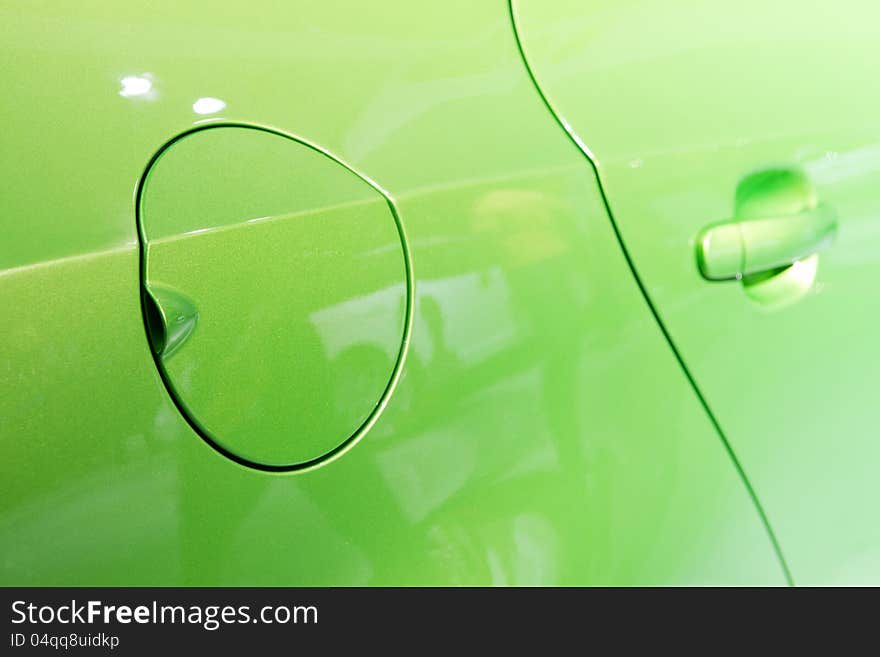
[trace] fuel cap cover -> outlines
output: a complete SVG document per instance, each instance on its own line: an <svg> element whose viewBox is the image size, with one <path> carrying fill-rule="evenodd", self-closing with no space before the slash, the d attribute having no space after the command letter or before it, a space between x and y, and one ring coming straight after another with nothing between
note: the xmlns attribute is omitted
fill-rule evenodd
<svg viewBox="0 0 880 657"><path fill-rule="evenodd" d="M269 130L241 125L224 125L198 129L173 140L158 153L148 169L139 194L138 217L141 246L141 281L145 323L157 366L178 408L202 437L221 452L242 463L266 470L299 470L322 463L346 450L369 429L391 394L405 355L411 323L411 269L403 228L391 201L373 184L318 147Z"/></svg>

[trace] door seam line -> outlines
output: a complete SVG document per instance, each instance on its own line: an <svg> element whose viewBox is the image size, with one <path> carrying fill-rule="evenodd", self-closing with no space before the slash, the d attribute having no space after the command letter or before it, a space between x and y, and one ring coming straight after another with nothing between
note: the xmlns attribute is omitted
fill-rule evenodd
<svg viewBox="0 0 880 657"><path fill-rule="evenodd" d="M780 545L758 496L724 432L690 371L651 299L646 287L636 269L634 261L625 244L620 230L615 219L600 175L596 157L576 133L571 126L556 109L542 89L532 68L521 39L514 4L515 0L507 0L510 21L518 53L530 80L539 97L558 125L586 159L592 169L601 199L616 239L632 275L652 315L710 422L716 431L750 498L770 539L773 549L783 571L784 577L788 586L794 586L793 579Z"/></svg>

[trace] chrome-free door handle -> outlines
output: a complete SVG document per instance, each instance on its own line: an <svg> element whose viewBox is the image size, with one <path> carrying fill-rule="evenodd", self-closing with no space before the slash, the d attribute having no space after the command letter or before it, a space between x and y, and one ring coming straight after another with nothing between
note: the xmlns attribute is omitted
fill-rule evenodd
<svg viewBox="0 0 880 657"><path fill-rule="evenodd" d="M831 243L836 233L837 223L835 213L827 206L819 204L814 207L792 215L772 216L715 224L704 229L697 238L697 259L700 272L704 278L715 281L720 280L739 279L748 275L789 265L800 259L826 249Z"/></svg>

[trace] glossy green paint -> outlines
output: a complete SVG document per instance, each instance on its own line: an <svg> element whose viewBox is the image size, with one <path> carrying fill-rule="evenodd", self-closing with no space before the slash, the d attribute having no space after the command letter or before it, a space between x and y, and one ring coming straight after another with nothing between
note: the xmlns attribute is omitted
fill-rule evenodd
<svg viewBox="0 0 880 657"><path fill-rule="evenodd" d="M0 584L538 584L785 583L782 568L748 491L658 327L619 249L592 171L546 111L523 66L504 2L440 3L350 3L343 12L329 3L81 3L75 9L13 1L0 7L4 89L11 99L0 112L7 131L0 166L7 191L0 198L0 306L0 377L3 381L0 477ZM232 461L203 441L178 411L154 362L142 319L135 193L152 157L169 139L210 121L260 124L320 146L377 183L395 203L410 246L414 292L412 339L398 384L370 432L343 457L306 473L267 473ZM199 324L171 360L198 341Z"/></svg>
<svg viewBox="0 0 880 657"><path fill-rule="evenodd" d="M251 465L286 470L313 465L351 445L369 429L391 392L403 361L411 320L407 253L392 206L382 193L346 167L316 149L276 133L239 126L216 126L190 133L164 149L148 171L139 199L144 287L165 321L162 334L180 336L179 325L186 326L185 339L161 346L157 361L169 390L188 420L211 444ZM164 298L178 309L181 298L189 299L193 312L166 313Z"/></svg>
<svg viewBox="0 0 880 657"><path fill-rule="evenodd" d="M797 583L867 583L880 581L880 524L877 520L880 409L875 388L880 359L876 328L880 319L876 282L880 273L880 129L880 92L875 71L880 52L877 4L869 1L707 3L659 0L514 0L519 36L535 77L557 114L596 162L604 193L626 248L662 322L752 482ZM697 237L707 225L735 217L742 187L767 170L800 174L816 204L837 216L837 236L824 252L807 257L790 267L729 282L710 282L703 279L694 258ZM802 253L809 254L824 238L820 229ZM765 234L757 246L768 247Z"/></svg>

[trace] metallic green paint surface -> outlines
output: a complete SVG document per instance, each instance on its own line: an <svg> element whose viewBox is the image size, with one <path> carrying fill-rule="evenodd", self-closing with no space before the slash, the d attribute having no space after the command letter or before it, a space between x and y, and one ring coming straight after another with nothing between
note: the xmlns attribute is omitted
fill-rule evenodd
<svg viewBox="0 0 880 657"><path fill-rule="evenodd" d="M158 362L182 411L208 440L249 464L288 469L315 461L364 433L377 415L402 361L409 306L407 263L397 224L387 199L363 179L315 149L268 131L228 126L200 130L172 143L149 169L141 195L140 222L144 244L144 283L148 291L174 290L172 305L181 297L189 299L195 313L176 314L174 322L166 322L166 334L177 325L177 318L197 317L184 340L163 349ZM163 293L151 295L162 309Z"/></svg>
<svg viewBox="0 0 880 657"><path fill-rule="evenodd" d="M866 0L806 3L789 1L720 3L658 0L514 0L514 10L523 49L540 86L557 113L595 160L610 209L637 271L659 315L753 485L797 583L880 582L880 523L877 519L880 408L875 384L880 366L878 275L880 244L880 87L876 82L878 5ZM837 238L829 245L820 239L793 266L737 281L706 282L693 258L698 235L709 224L728 220L736 214L743 184L770 169L802 176L817 203L837 216ZM758 247L777 249L764 234Z"/></svg>
<svg viewBox="0 0 880 657"><path fill-rule="evenodd" d="M88 2L69 8L13 1L0 7L4 88L11 99L0 112L7 131L0 166L7 190L0 198L0 307L0 379L3 383L0 476L0 584L204 584L208 585L785 583L783 570L748 491L658 327L619 249L592 171L546 111L523 66L504 2L387 3L327 3L176 4ZM270 474L229 460L200 438L176 408L154 362L142 319L135 192L153 154L170 139L208 121L236 121L268 126L325 148L379 184L393 200L408 234L415 287L412 341L398 384L368 435L341 458L305 473ZM198 325L172 360L198 340Z"/></svg>

